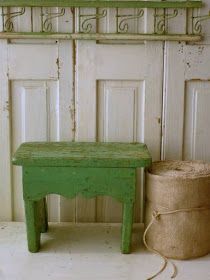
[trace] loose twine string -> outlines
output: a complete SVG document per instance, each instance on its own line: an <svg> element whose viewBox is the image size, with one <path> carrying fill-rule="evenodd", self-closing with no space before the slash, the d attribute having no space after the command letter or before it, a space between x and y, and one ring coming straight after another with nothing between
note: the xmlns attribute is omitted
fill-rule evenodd
<svg viewBox="0 0 210 280"><path fill-rule="evenodd" d="M154 253L159 255L163 260L164 262L162 266L159 271L147 279L148 280L149 280L153 279L159 275L166 269L167 265L170 262L172 264L173 268L173 274L171 275L171 279L175 278L177 275L178 271L176 265L166 257L160 252L159 251L154 249L147 244L146 237L149 230L156 220L157 221L161 219L159 218L163 215L168 215L181 212L185 212L200 211L209 210L210 208L210 206L206 207L200 207L181 209L172 210L161 212L155 210L152 214L152 218L145 230L143 236L143 241L146 248L150 251Z"/></svg>

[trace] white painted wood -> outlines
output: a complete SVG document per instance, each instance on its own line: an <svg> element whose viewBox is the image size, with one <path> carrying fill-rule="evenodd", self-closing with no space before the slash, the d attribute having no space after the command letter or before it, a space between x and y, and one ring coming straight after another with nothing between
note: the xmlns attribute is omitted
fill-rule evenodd
<svg viewBox="0 0 210 280"><path fill-rule="evenodd" d="M7 132L2 134L1 145L4 152L4 165L1 169L2 173L3 182L1 182L2 189L0 197L8 203L6 208L2 201L0 209L2 220L23 220L23 207L22 196L21 175L20 168L14 168L14 175L10 169L11 164L10 145L13 153L18 146L23 141L48 140L46 141L72 140L74 133L74 125L73 70L73 46L72 42L51 40L52 41L36 40L12 40L8 45L6 41L1 41L1 53L2 57L1 61L4 61L1 66L1 83L3 95L1 105L4 110L1 111L3 115L1 119L3 123L0 127ZM73 221L75 216L75 201L71 202L56 195L48 196L48 204L49 220L55 221L64 220ZM15 18L14 23L14 29L17 31L21 30L30 31L41 31L40 19L41 9L37 8L30 9L28 7L24 16ZM72 32L72 25L73 17L70 9L66 9L66 13L64 17L53 20L52 25L54 31ZM9 109L9 95L12 103L10 112L15 114L6 115ZM12 142L9 138L11 129L12 133ZM10 179L13 174L13 187ZM32 26L32 30L28 30L29 26ZM36 113L40 108L40 114ZM26 126L22 129L22 123ZM2 42L6 45L4 49ZM12 10L17 11L18 7ZM12 121L9 119L12 115ZM69 21L69 25L65 24ZM8 87L10 82L11 87Z"/></svg>
<svg viewBox="0 0 210 280"><path fill-rule="evenodd" d="M72 42L66 41L46 40L11 40L10 44L6 45L8 53L8 60L6 65L9 69L8 72L11 88L5 93L11 96L11 101L14 106L11 108L14 112L11 123L11 127L13 134L11 143L5 132L5 143L8 143L8 147L12 146L14 151L22 141L31 140L31 141L40 140L51 141L68 140L72 140L74 133L74 119L72 115L74 111L73 89L73 47ZM48 204L49 220L56 221L63 220L74 221L75 201L71 202L56 195L48 196ZM9 183L6 189L10 200L10 204L13 203L14 208L13 215L15 220L23 220L23 209L21 179L20 169L14 169L12 197L9 193L11 185L10 178L12 174L7 166L5 174ZM20 30L41 32L41 27L40 22L41 8L26 8L25 16L14 18L14 30L18 32ZM70 9L66 9L65 16L52 20L52 31L72 32L72 25L73 17ZM27 105L25 110L20 102L21 92L24 92ZM22 133L21 126L22 123L26 125L30 124L26 130L26 134ZM5 156L10 163L10 156L5 145ZM59 9L49 9L43 12L58 12ZM18 8L13 8L12 12L20 9ZM25 111L25 118L21 117ZM12 220L12 213L8 219ZM5 69L3 74L8 75ZM40 114L36 113L40 108ZM8 134L11 129L7 128ZM69 25L65 24L69 21ZM4 182L6 185L6 178Z"/></svg>
<svg viewBox="0 0 210 280"><path fill-rule="evenodd" d="M206 161L210 161L210 144L209 146L210 132L209 128L210 122L210 113L209 109L210 101L210 81L191 81L187 82L186 89L185 109L184 130L183 153L183 157L185 160L196 159L201 159Z"/></svg>
<svg viewBox="0 0 210 280"><path fill-rule="evenodd" d="M74 87L74 47L73 42L69 41L60 41L59 50L59 65L60 69L59 76L59 106L58 104L59 110L59 140L65 141L69 141L74 139L75 129L75 110ZM75 199L68 199L61 196L58 207L60 208L60 220L63 221L71 221L71 222L75 221L76 204Z"/></svg>
<svg viewBox="0 0 210 280"><path fill-rule="evenodd" d="M8 60L9 70L9 77L11 80L16 79L23 79L23 76L25 80L33 79L37 79L42 80L49 79L53 80L58 79L58 68L57 66L58 50L56 45L35 45L37 46L27 44L23 45L23 44L18 45L16 44L8 45L8 56L9 62ZM33 74L36 73L36 75Z"/></svg>
<svg viewBox="0 0 210 280"><path fill-rule="evenodd" d="M140 142L145 141L151 150L154 159L159 159L160 153L161 119L162 85L162 44L158 43L135 45L125 45L120 44L116 45L98 44L94 42L89 42L77 41L76 80L76 140L89 141L136 141ZM96 201L77 200L77 220L80 221L86 220L91 221L119 221L121 218L120 206L108 199L101 198ZM139 194L137 199L139 204L140 199ZM139 184L138 189L143 186ZM139 220L140 212L138 215Z"/></svg>
<svg viewBox="0 0 210 280"><path fill-rule="evenodd" d="M24 216L22 196L21 174L20 169L14 168L13 174L10 169L11 161L10 148L12 154L23 141L48 141L71 140L73 136L74 124L74 120L72 120L73 88L73 69L72 46L71 42L53 42L49 44L33 44L30 42L14 42L8 45L6 41L0 41L5 43L5 51L0 53L4 56L1 72L5 76L2 76L2 91L3 93L1 102L4 125L2 127L5 131L1 140L5 158L4 167L0 168L5 175L1 176L6 187L1 193L4 197L3 199L8 202L6 208L2 202L2 207L5 211L1 211L3 220L23 220ZM75 203L67 203L64 199L62 203L60 197L54 195L48 197L49 220L56 221L63 219L74 220ZM9 99L12 104L8 115L9 105ZM10 142L10 130L13 135ZM71 211L66 213L65 209ZM13 179L11 184L11 176Z"/></svg>
<svg viewBox="0 0 210 280"><path fill-rule="evenodd" d="M10 128L10 116L11 102L9 94L8 68L8 62L7 64L8 56L7 43L5 39L0 42L0 59L1 63L0 64L0 152L1 156L0 167L0 176L1 180L0 187L0 220L9 221L11 220L13 215L12 206L12 191L11 170L11 164L10 160L11 154L10 139L11 141Z"/></svg>
<svg viewBox="0 0 210 280"><path fill-rule="evenodd" d="M184 75L183 59L184 61L184 44L170 43L166 43L165 58L165 68L164 79L165 85L164 100L165 104L164 109L163 139L164 142L162 152L162 158L173 159L173 158L182 159L182 150L179 149L182 145L183 137L183 114L184 92L185 88Z"/></svg>
<svg viewBox="0 0 210 280"><path fill-rule="evenodd" d="M164 131L163 158L172 159L199 159L209 161L209 119L208 110L210 99L209 94L210 62L209 57L210 49L210 45L189 45L173 43L166 43L165 86L165 112Z"/></svg>
<svg viewBox="0 0 210 280"><path fill-rule="evenodd" d="M144 82L130 81L104 81L100 80L102 81L98 81L98 89L97 93L98 101L98 135L97 137L99 141L108 142L118 141L129 142L136 142L140 137L143 131L142 123L142 119L144 116Z"/></svg>
<svg viewBox="0 0 210 280"><path fill-rule="evenodd" d="M12 111L12 153L14 153L17 148L22 142L38 140L36 141L46 141L47 139L48 124L47 115L47 108L48 104L47 99L47 91L45 82L29 82L17 81L12 83L11 87ZM14 220L19 221L23 220L24 214L22 195L22 171L20 167L13 167L13 198ZM40 113L37 113L37 108L39 108L38 111Z"/></svg>
<svg viewBox="0 0 210 280"><path fill-rule="evenodd" d="M14 30L20 31L18 30L20 30L24 32L30 32L32 31L31 28L32 19L31 14L31 8L27 7L25 8L25 12L22 16L16 17L14 18L13 22L14 26ZM14 12L18 12L22 9L18 8L11 8L11 11Z"/></svg>
<svg viewBox="0 0 210 280"><path fill-rule="evenodd" d="M199 159L208 160L208 138L209 123L206 109L204 108L209 104L208 85L208 81L210 78L210 63L209 56L210 52L209 43L210 34L209 30L210 24L210 19L202 21L202 31L205 35L203 41L191 44L166 42L165 47L165 55L164 59L165 63L164 84L163 116L164 120L163 125L163 140L162 159ZM205 15L209 14L210 1L205 1L203 8L194 11L194 16ZM171 25L177 33L185 25L178 18L174 18L174 25L171 20ZM191 28L191 19L192 15L190 12L189 17L188 27ZM205 132L200 133L200 130Z"/></svg>

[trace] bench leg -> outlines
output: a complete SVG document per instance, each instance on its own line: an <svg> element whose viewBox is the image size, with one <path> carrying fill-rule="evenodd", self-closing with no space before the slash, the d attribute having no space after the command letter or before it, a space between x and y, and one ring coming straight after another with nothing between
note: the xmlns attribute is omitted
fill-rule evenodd
<svg viewBox="0 0 210 280"><path fill-rule="evenodd" d="M124 203L123 208L123 216L122 231L121 252L125 254L126 254L130 253L131 241L132 234L133 216L133 210L134 206L133 203Z"/></svg>
<svg viewBox="0 0 210 280"><path fill-rule="evenodd" d="M28 250L33 253L38 251L40 247L40 231L39 220L38 202L34 201L26 200L24 201L25 207L25 212L26 222L27 234L28 246Z"/></svg>
<svg viewBox="0 0 210 280"><path fill-rule="evenodd" d="M44 198L39 201L39 207L38 205L40 212L39 210L40 220L40 229L41 233L43 233L47 232L48 228L48 222L47 207L46 198Z"/></svg>

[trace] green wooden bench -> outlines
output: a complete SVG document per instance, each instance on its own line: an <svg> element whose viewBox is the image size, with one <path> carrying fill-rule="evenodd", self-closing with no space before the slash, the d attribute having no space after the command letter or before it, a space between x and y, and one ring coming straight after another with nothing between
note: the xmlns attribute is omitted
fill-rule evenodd
<svg viewBox="0 0 210 280"><path fill-rule="evenodd" d="M123 203L123 213L121 249L123 253L129 253L130 249L132 228L133 212L133 207L135 199L136 173L136 168L149 166L151 163L151 157L145 144L134 143L130 144L120 143L97 143L55 142L33 142L31 143L23 143L16 152L12 160L14 165L21 165L23 168L23 195L25 206L28 246L29 252L37 252L40 247L40 233L47 231L48 226L46 204L45 196L49 194L58 194L70 198L80 194L88 198L104 195L111 196L119 201Z"/></svg>

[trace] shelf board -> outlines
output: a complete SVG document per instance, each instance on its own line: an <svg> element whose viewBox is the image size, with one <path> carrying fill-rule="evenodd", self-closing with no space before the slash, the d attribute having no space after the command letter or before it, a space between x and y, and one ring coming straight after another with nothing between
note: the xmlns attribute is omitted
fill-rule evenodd
<svg viewBox="0 0 210 280"><path fill-rule="evenodd" d="M198 8L202 7L202 1L145 1L131 0L133 1L122 0L116 1L118 0L44 0L46 1L40 0L0 0L0 7L87 7L92 8L90 7L101 8L99 7L106 8Z"/></svg>
<svg viewBox="0 0 210 280"><path fill-rule="evenodd" d="M23 32L18 33L12 32L0 32L0 39L51 39L60 40L58 39L67 40L106 40L104 41L113 40L117 40L140 41L145 41L143 40L152 41L183 41L194 42L202 40L202 35L175 34L171 35L167 34L166 35L152 34L123 34L117 33L119 34L113 33L49 33L41 32L43 33L35 32L31 33Z"/></svg>

